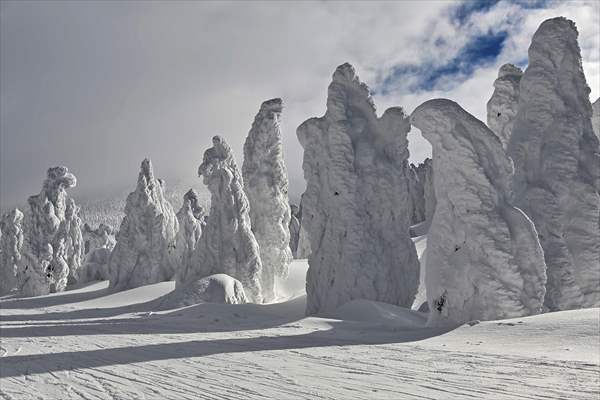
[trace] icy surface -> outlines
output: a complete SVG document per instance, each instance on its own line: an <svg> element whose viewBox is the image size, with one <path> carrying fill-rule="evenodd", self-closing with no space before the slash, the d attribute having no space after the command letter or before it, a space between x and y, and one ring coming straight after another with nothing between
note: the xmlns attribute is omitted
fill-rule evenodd
<svg viewBox="0 0 600 400"><path fill-rule="evenodd" d="M23 234L23 228L22 224L24 215L19 209L14 209L3 215L0 224L0 295L7 294L17 287L17 276L18 270L22 268Z"/></svg>
<svg viewBox="0 0 600 400"><path fill-rule="evenodd" d="M544 252L548 271L548 281L545 305L551 310L562 310L600 305L600 237L599 214L600 154L598 137L594 134L591 121L592 108L588 98L589 91L582 68L580 51L577 41L578 33L574 23L564 18L555 18L543 22L533 37L529 52L529 64L521 80L521 92L518 111L507 150L515 165L514 186L515 202L535 223Z"/></svg>
<svg viewBox="0 0 600 400"><path fill-rule="evenodd" d="M521 69L511 64L504 64L499 71L498 77L494 83L494 92L487 104L487 125L498 137L502 143L505 149L511 135L513 125L518 110L520 81L523 74Z"/></svg>
<svg viewBox="0 0 600 400"><path fill-rule="evenodd" d="M165 282L116 293L107 292L105 283L101 282L84 288L37 298L0 299L0 327L2 331L0 382L0 397L24 399L43 397L49 399L160 399L171 400L217 398L236 400L289 399L452 399L537 400L556 399L585 400L598 398L600 361L599 308L544 314L531 317L461 326L454 330L421 328L406 309L361 300L346 305L335 319L304 317L305 303L303 297L275 304L202 304L182 309L158 311L157 299L173 290L174 282ZM307 266L296 260L290 267L290 276ZM303 279L297 289L303 288Z"/></svg>
<svg viewBox="0 0 600 400"><path fill-rule="evenodd" d="M379 119L367 86L359 81L352 66L346 63L337 68L328 90L327 110L324 117L310 119L298 127L297 135L304 149L303 169L307 187L302 197L302 226L307 229L312 251L307 278L307 314L335 311L342 304L354 299L365 299L406 306L411 305L417 290L419 268L415 247L409 236L410 208L408 189L408 152L406 135L410 129L409 120L401 108L389 108Z"/></svg>
<svg viewBox="0 0 600 400"><path fill-rule="evenodd" d="M277 98L263 102L245 141L244 148L244 161L242 167L242 172L244 183L244 189L249 201L252 229L259 246L262 265L261 278L262 294L264 302L271 302L275 297L275 277L286 277L288 270L288 266L292 259L292 253L289 246L290 238L289 228L290 218L290 209L288 195L288 178L282 150L282 137L280 127L280 118L284 104L281 99Z"/></svg>
<svg viewBox="0 0 600 400"><path fill-rule="evenodd" d="M183 205L177 213L177 218L179 225L176 242L176 255L179 265L178 274L178 278L187 276L192 265L192 257L198 242L201 236L203 228L206 224L205 219L206 216L204 208L199 203L199 198L198 194L195 190L191 189L184 195Z"/></svg>
<svg viewBox="0 0 600 400"><path fill-rule="evenodd" d="M159 282L171 279L176 272L177 262L174 254L176 237L179 227L175 213L171 205L163 196L163 182L155 178L152 165L148 158L142 161L136 189L128 195L125 210L125 215L121 224L120 229L116 236L116 244L109 261L109 271L111 275L111 286L121 290Z"/></svg>
<svg viewBox="0 0 600 400"><path fill-rule="evenodd" d="M210 275L222 273L229 275L241 282L249 301L258 303L262 302L260 278L261 274L261 262L259 248L251 228L248 200L243 189L243 180L235 161L230 147L220 136L214 136L212 147L205 151L203 161L198 170L198 174L211 192L211 207L207 223L193 255L192 268L178 281L178 285L189 283Z"/></svg>
<svg viewBox="0 0 600 400"><path fill-rule="evenodd" d="M49 291L61 291L65 289L69 276L74 277L77 270L81 265L83 250L81 246L80 220L77 214L79 210L72 199L68 198L66 189L76 186L76 177L68 171L68 167L60 166L49 168L40 194L29 197L30 214L26 222L25 247L27 254L27 267L32 277L45 275L47 279L32 279L27 285L26 292L31 295L45 294Z"/></svg>
<svg viewBox="0 0 600 400"><path fill-rule="evenodd" d="M110 280L110 275L108 265L111 252L116 243L115 236L111 227L102 223L96 229L92 229L88 224L85 224L82 231L84 243L84 265L80 273L82 281L103 280Z"/></svg>
<svg viewBox="0 0 600 400"><path fill-rule="evenodd" d="M171 293L167 295L161 303L161 307L177 308L202 303L240 304L247 303L247 299L242 284L237 280L225 274L215 274L189 283L183 286L178 287Z"/></svg>
<svg viewBox="0 0 600 400"><path fill-rule="evenodd" d="M527 216L509 202L513 167L496 135L481 122L450 100L438 99L428 101L416 108L411 117L412 122L432 145L433 167L436 174L434 184L437 203L427 241L425 279L428 304L431 310L429 324L436 325L463 323L472 320L488 320L529 315L541 312L545 291L546 275L543 255L534 226Z"/></svg>

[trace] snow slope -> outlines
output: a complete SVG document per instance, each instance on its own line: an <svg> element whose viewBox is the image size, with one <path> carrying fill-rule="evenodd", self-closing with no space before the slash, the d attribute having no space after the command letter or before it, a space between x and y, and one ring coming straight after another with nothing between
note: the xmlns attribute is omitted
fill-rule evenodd
<svg viewBox="0 0 600 400"><path fill-rule="evenodd" d="M465 399L482 398L505 399L595 399L600 395L599 309L568 311L508 320L465 325L451 331L418 327L419 314L394 306L371 302L357 301L344 305L330 318L304 317L305 296L298 296L276 304L201 304L177 310L158 310L159 299L174 289L174 282L164 282L110 294L106 282L99 282L78 289L37 298L1 299L0 397L7 399L300 399ZM299 277L307 269L306 260L296 260L290 266L290 291L298 291L304 283Z"/></svg>

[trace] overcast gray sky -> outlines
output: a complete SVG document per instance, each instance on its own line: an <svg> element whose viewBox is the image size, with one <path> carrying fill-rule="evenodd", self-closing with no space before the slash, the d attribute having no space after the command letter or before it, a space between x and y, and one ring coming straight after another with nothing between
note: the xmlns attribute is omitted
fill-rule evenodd
<svg viewBox="0 0 600 400"><path fill-rule="evenodd" d="M595 100L600 91L600 1L567 2L544 1L524 4L517 1L467 2L297 2L73 2L2 2L0 6L0 205L4 208L38 192L48 166L65 165L78 177L77 195L128 185L133 189L140 161L147 156L152 158L158 177L194 181L197 168L213 134L221 134L230 142L240 162L242 144L262 101L281 96L287 106L283 115L284 149L289 172L291 196L296 197L305 189L301 169L302 149L295 136L295 128L307 118L324 114L327 85L336 66L347 61L354 65L362 79L371 86L380 113L389 106L400 105L411 111L421 102L432 97L450 97L479 118L485 120L485 108L499 66L507 61L525 66L530 36L544 19L562 14L576 21L579 31L586 75ZM411 134L411 157L417 162L429 154L429 145L415 132Z"/></svg>

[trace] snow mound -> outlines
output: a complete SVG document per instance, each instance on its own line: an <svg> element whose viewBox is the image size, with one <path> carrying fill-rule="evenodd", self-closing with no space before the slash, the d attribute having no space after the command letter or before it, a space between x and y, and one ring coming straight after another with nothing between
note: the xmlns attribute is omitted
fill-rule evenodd
<svg viewBox="0 0 600 400"><path fill-rule="evenodd" d="M425 328L427 320L427 314L401 307L385 303L378 302L359 299L360 300L353 300L341 306L334 312L333 317L344 320L370 322L398 328Z"/></svg>
<svg viewBox="0 0 600 400"><path fill-rule="evenodd" d="M238 304L248 303L243 286L239 281L226 274L215 274L186 284L185 286L177 287L174 291L167 295L161 304L161 307L176 308L203 303Z"/></svg>
<svg viewBox="0 0 600 400"><path fill-rule="evenodd" d="M543 255L533 223L519 210L510 203L512 168L511 160L507 157L497 136L485 125L452 101L444 99L434 99L426 102L416 108L411 117L412 122L432 145L435 176L434 185L437 203L427 239L425 282L431 325L458 324L477 319L488 320L530 315L541 312L545 291L546 275Z"/></svg>

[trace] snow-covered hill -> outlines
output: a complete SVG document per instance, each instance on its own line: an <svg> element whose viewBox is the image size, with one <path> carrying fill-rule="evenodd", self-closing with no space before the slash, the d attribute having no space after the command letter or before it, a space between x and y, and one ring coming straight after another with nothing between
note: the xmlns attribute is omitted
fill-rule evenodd
<svg viewBox="0 0 600 400"><path fill-rule="evenodd" d="M279 286L285 285L282 302L265 305L246 304L238 305L204 304L173 310L160 310L160 297L175 289L172 281L110 294L104 281L62 293L34 298L1 300L0 396L7 399L314 399L465 399L482 398L505 399L592 399L600 397L599 308L545 314L532 317L467 324L452 330L423 328L425 319L420 313L381 303L358 301L344 305L328 318L304 317L305 297L302 292L307 265L305 260L297 260L290 266L290 278Z"/></svg>

